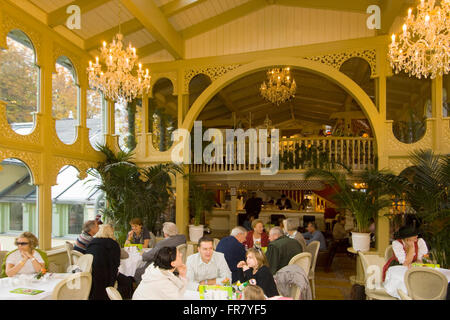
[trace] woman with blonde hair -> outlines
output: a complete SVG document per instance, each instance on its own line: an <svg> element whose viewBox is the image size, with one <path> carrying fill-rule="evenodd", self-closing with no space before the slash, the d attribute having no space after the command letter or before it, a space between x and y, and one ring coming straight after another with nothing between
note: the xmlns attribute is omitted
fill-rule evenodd
<svg viewBox="0 0 450 320"><path fill-rule="evenodd" d="M23 232L15 241L15 245L19 248L12 251L5 256L5 263L2 269L2 276L12 277L18 274L30 274L39 273L46 265L45 261L47 258L45 252L37 249L36 248L38 244L38 240L36 236L30 232Z"/></svg>
<svg viewBox="0 0 450 320"><path fill-rule="evenodd" d="M86 250L86 254L93 254L92 273L92 285L89 297L90 300L109 300L106 290L107 287L114 286L117 276L120 263L120 258L121 250L119 245L114 236L114 227L110 224L103 224L99 226L99 230L92 241L89 244Z"/></svg>
<svg viewBox="0 0 450 320"><path fill-rule="evenodd" d="M257 285L263 289L264 293L267 297L272 297L278 295L278 291L272 274L268 266L267 260L265 256L261 251L254 248L252 248L247 251L246 256L246 261L240 261L237 266L239 273L239 279L242 283L247 281L251 284Z"/></svg>

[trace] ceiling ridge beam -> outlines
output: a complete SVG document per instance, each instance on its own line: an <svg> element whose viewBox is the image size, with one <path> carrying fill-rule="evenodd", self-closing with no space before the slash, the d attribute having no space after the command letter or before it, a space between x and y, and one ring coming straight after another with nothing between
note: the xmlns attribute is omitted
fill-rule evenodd
<svg viewBox="0 0 450 320"><path fill-rule="evenodd" d="M182 37L186 40L211 30L220 26L249 14L265 7L269 4L264 0L251 0L251 1L229 10L182 30L181 31Z"/></svg>
<svg viewBox="0 0 450 320"><path fill-rule="evenodd" d="M329 10L348 11L353 12L366 13L367 8L371 5L380 5L381 0L347 0L343 1L331 0L320 1L316 0L276 0L275 4L283 6L298 7ZM387 0L390 1L396 1L394 0Z"/></svg>
<svg viewBox="0 0 450 320"><path fill-rule="evenodd" d="M163 46L176 60L184 58L185 45L182 37L169 22L166 17L153 1L145 0L121 0L122 3L142 24L153 36L156 40L162 44Z"/></svg>
<svg viewBox="0 0 450 320"><path fill-rule="evenodd" d="M176 0L168 3L160 7L160 8L162 12L166 17L170 17L188 9L198 5L208 0Z"/></svg>
<svg viewBox="0 0 450 320"><path fill-rule="evenodd" d="M114 27L93 36L85 40L85 46L88 51L96 49L102 46L101 45L102 41L106 41L109 42L119 31L118 26L114 26ZM121 24L121 32L124 36L124 37L128 35L138 31L144 28L144 27L138 19L134 18Z"/></svg>
<svg viewBox="0 0 450 320"><path fill-rule="evenodd" d="M48 26L53 27L64 24L70 15L66 13L67 8L71 5L75 5L80 7L81 14L84 14L110 1L111 0L75 0L55 10L48 13Z"/></svg>

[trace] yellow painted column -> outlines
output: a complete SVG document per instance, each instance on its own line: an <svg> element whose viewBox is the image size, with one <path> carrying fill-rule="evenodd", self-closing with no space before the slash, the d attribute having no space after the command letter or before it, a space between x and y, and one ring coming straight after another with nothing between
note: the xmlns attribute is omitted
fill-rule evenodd
<svg viewBox="0 0 450 320"><path fill-rule="evenodd" d="M176 176L176 223L179 233L183 234L188 235L189 215L189 183L187 178L183 178L183 175L178 173ZM185 164L184 169L186 174L188 173L189 167Z"/></svg>
<svg viewBox="0 0 450 320"><path fill-rule="evenodd" d="M183 174L176 174L176 224L180 233L188 235L189 215L189 182L187 178L183 178ZM178 117L177 121L178 125L178 128L181 128L184 119L186 115L188 110L189 96L188 94L183 94L184 78L183 76L184 70L180 69L178 73ZM183 165L184 171L185 174L189 174L189 165Z"/></svg>
<svg viewBox="0 0 450 320"><path fill-rule="evenodd" d="M41 172L43 179L38 188L39 238L39 247L44 250L51 249L52 217L52 202L51 187L56 181L56 177L49 173L57 174L52 166L53 162L53 152L51 148L51 143L53 134L52 107L52 73L54 69L53 56L52 52L53 48L51 38L43 37L42 50L42 55L40 58L41 75L40 88L40 112L42 116L40 120L42 121L41 130L42 139L44 146L41 156L42 162Z"/></svg>
<svg viewBox="0 0 450 320"><path fill-rule="evenodd" d="M436 153L440 153L443 149L441 143L443 142L441 138L442 127L443 123L442 124L443 109L442 111L443 105L442 106L443 98L443 76L437 76L432 82L432 116L435 120L433 130L433 151Z"/></svg>
<svg viewBox="0 0 450 320"><path fill-rule="evenodd" d="M377 50L378 79L376 81L376 99L378 110L380 114L381 122L379 123L374 123L374 125L382 127L382 130L379 130L380 136L377 140L378 169L388 168L389 162L387 150L386 136L384 128L386 127L387 101L386 91L387 85L386 79L391 73L391 71L386 58L387 52L387 48L381 48ZM379 254L383 255L386 248L390 243L390 226L389 219L383 215L387 213L387 209L379 211L376 221L376 248Z"/></svg>

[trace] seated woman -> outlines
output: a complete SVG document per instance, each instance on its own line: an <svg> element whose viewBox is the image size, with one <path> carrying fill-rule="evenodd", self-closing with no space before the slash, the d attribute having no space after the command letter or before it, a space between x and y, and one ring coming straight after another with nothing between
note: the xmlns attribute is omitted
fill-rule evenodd
<svg viewBox="0 0 450 320"><path fill-rule="evenodd" d="M24 232L15 240L15 244L19 248L7 254L6 261L6 276L11 277L20 274L30 274L39 273L45 266L44 258L41 254L45 254L41 251L40 253L36 248L38 244L38 240L35 235L30 232Z"/></svg>
<svg viewBox="0 0 450 320"><path fill-rule="evenodd" d="M254 248L252 248L247 251L246 256L246 261L240 261L237 266L239 269L239 280L242 282L249 281L250 284L257 285L263 289L264 293L267 297L272 297L278 295L278 291L272 274L268 266L267 260L262 252Z"/></svg>
<svg viewBox="0 0 450 320"><path fill-rule="evenodd" d="M119 244L114 237L114 229L112 225L108 224L102 224L94 238L89 244L86 250L86 254L93 254L92 271L92 283L89 300L109 300L106 290L107 287L114 286L118 274L118 270L120 263L121 249Z"/></svg>
<svg viewBox="0 0 450 320"><path fill-rule="evenodd" d="M150 234L146 227L143 226L143 221L139 218L133 218L130 222L130 223L132 230L128 233L128 237L125 243L126 244L142 244L144 249L145 248L149 248L150 238L151 240Z"/></svg>
<svg viewBox="0 0 450 320"><path fill-rule="evenodd" d="M183 298L187 283L186 272L186 267L183 263L182 258L182 253L177 250L176 247L163 247L158 252L153 263L147 268L140 283L134 293L132 299L135 300L179 300ZM179 277L174 274L175 269L179 272Z"/></svg>
<svg viewBox="0 0 450 320"><path fill-rule="evenodd" d="M418 232L413 227L409 226L402 226L394 235L395 239L392 243L393 255L386 263L383 269L383 281L385 280L385 276L388 268L392 266L401 265L405 266L410 267L413 262L422 263L423 256L428 253L428 249L425 242L422 238L418 238Z"/></svg>
<svg viewBox="0 0 450 320"><path fill-rule="evenodd" d="M252 221L252 228L253 230L248 232L246 238L245 242L243 244L246 248L250 248L257 247L255 248L267 247L269 242L268 234L264 231L264 226L262 220L257 219Z"/></svg>

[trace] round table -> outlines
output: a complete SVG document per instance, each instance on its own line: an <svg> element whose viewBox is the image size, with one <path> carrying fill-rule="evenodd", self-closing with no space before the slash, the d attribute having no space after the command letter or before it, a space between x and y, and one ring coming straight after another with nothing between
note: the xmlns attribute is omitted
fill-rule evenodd
<svg viewBox="0 0 450 320"><path fill-rule="evenodd" d="M136 247L126 247L125 250L128 253L129 257L125 259L121 259L120 261L119 272L126 276L133 277L134 277L137 268L141 267L145 265L145 263L142 259L142 253L150 250L152 249L146 248L141 250L144 250L140 252L138 251L137 251Z"/></svg>

